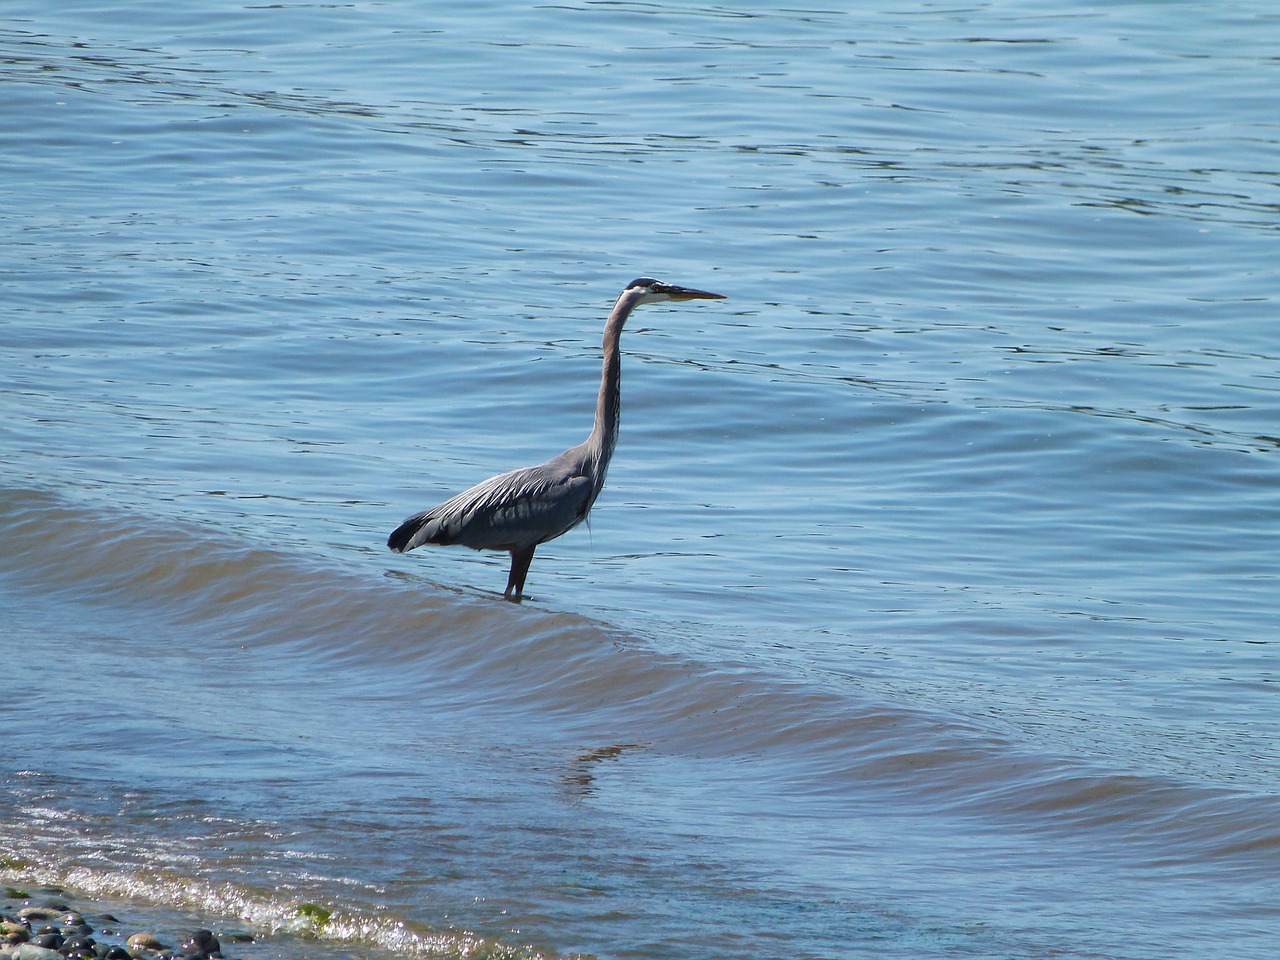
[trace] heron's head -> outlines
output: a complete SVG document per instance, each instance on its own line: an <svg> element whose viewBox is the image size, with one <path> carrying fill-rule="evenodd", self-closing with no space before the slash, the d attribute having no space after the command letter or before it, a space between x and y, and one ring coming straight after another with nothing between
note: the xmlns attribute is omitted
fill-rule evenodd
<svg viewBox="0 0 1280 960"><path fill-rule="evenodd" d="M652 303L669 301L680 302L695 299L725 299L724 295L667 283L651 278L644 277L632 281L624 291L638 296L637 303Z"/></svg>

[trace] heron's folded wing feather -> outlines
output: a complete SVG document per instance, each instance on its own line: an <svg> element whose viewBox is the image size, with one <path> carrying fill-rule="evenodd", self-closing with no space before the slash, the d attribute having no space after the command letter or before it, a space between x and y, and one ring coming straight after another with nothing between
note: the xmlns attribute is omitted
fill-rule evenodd
<svg viewBox="0 0 1280 960"><path fill-rule="evenodd" d="M582 520L590 504L591 481L581 474L568 475L550 471L544 465L516 470L490 478L435 507L409 518L389 537L388 546L400 553L427 543L447 545L458 544L478 549L514 549L544 542L565 533Z"/></svg>

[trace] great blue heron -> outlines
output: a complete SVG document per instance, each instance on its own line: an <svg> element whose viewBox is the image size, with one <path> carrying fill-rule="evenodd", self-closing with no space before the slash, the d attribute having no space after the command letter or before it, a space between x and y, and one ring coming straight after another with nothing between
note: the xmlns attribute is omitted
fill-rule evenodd
<svg viewBox="0 0 1280 960"><path fill-rule="evenodd" d="M606 322L603 337L603 371L593 430L585 442L538 466L522 468L491 477L435 507L409 517L388 537L388 548L400 554L424 544L461 545L478 550L510 551L511 565L504 597L518 603L522 598L525 579L536 547L569 531L584 520L602 489L617 437L620 414L620 334L632 310L640 304L698 299L724 299L723 295L661 282L648 277L633 280L621 293Z"/></svg>

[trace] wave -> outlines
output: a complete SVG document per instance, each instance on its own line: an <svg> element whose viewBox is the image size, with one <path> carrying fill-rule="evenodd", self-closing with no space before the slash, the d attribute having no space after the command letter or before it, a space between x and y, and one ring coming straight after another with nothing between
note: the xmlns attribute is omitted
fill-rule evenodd
<svg viewBox="0 0 1280 960"><path fill-rule="evenodd" d="M865 693L846 684L774 675L759 664L704 663L658 652L644 639L584 617L501 602L489 596L440 589L352 558L331 561L228 539L214 528L169 523L36 490L0 490L0 573L45 596L72 595L80 601L143 608L204 627L201 633L230 648L249 645L339 667L384 697L416 697L460 714L507 711L548 723L608 757L639 744L682 755L750 762L748 778L778 784L820 816L869 801L891 801L899 809L962 817L993 829L1052 835L1060 840L1156 853L1163 860L1271 868L1280 849L1280 804L1276 797L1092 766L1077 758L1049 755L977 720ZM627 744L598 743L602 730L627 730Z"/></svg>

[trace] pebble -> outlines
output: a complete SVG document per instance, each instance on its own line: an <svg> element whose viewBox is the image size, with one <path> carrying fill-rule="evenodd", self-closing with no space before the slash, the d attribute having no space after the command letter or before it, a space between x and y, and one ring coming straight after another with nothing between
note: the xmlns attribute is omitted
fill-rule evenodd
<svg viewBox="0 0 1280 960"><path fill-rule="evenodd" d="M64 960L63 955L56 950L42 947L26 941L15 946L10 954L13 960Z"/></svg>
<svg viewBox="0 0 1280 960"><path fill-rule="evenodd" d="M179 948L179 952L183 957L194 958L204 958L216 955L220 956L221 947L217 938L210 930L201 929L194 932Z"/></svg>
<svg viewBox="0 0 1280 960"><path fill-rule="evenodd" d="M150 933L144 933L140 932L134 934L128 938L127 945L130 950L162 950L164 947L160 940Z"/></svg>
<svg viewBox="0 0 1280 960"><path fill-rule="evenodd" d="M28 922L34 921L44 921L57 919L62 915L62 911L48 907L29 905L21 908L17 911L17 915L18 919Z"/></svg>

